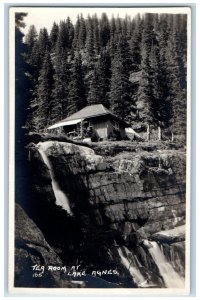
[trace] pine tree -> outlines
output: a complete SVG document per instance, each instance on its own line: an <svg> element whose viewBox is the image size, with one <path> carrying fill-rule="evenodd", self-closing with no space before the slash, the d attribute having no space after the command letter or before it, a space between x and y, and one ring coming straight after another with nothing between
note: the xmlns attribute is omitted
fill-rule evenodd
<svg viewBox="0 0 200 300"><path fill-rule="evenodd" d="M99 31L100 37L100 43L101 47L106 47L106 46L110 39L110 26L108 18L106 14L107 13L102 13L102 15L100 21L100 27Z"/></svg>
<svg viewBox="0 0 200 300"><path fill-rule="evenodd" d="M101 100L99 88L99 79L97 67L95 67L92 74L92 80L91 80L88 94L88 98L87 101L89 105L100 104L101 104Z"/></svg>
<svg viewBox="0 0 200 300"><path fill-rule="evenodd" d="M54 61L54 81L52 95L53 100L52 119L52 123L59 121L68 116L68 95L69 73L69 67L68 67L66 51L58 47L56 50L56 53Z"/></svg>
<svg viewBox="0 0 200 300"><path fill-rule="evenodd" d="M67 25L66 21L61 21L59 27L59 31L56 45L57 49L59 46L59 51L66 50L67 50L69 43L69 34Z"/></svg>
<svg viewBox="0 0 200 300"><path fill-rule="evenodd" d="M170 88L173 95L173 119L172 130L176 135L181 134L185 136L186 134L186 109L187 91L186 76L186 72L185 59L183 53L186 51L185 47L181 48L182 42L180 39L181 36L179 30L179 25L178 27L179 22L177 20L178 16L174 16L170 28L168 43L168 52L166 52L166 59L168 62L168 71L170 75L170 80L169 78L171 84Z"/></svg>
<svg viewBox="0 0 200 300"><path fill-rule="evenodd" d="M110 23L110 38L113 37L114 37L116 29L115 18L112 16Z"/></svg>
<svg viewBox="0 0 200 300"><path fill-rule="evenodd" d="M170 89L169 78L169 73L167 69L167 63L165 55L166 51L166 47L162 47L166 43L164 35L161 37L158 33L158 22L157 15L151 14L152 15L146 14L144 21L144 27L142 39L142 65L141 63L142 71L142 79L139 87L138 94L138 99L140 103L142 110L142 115L143 119L147 122L147 139L149 139L150 132L149 129L151 124L158 126L158 139L160 140L162 137L162 128L165 128L169 126L173 116L172 109L172 97Z"/></svg>
<svg viewBox="0 0 200 300"><path fill-rule="evenodd" d="M67 114L70 115L81 109L86 106L85 85L84 87L83 74L81 60L80 55L78 55L75 59L73 63L70 79L69 87L68 102L68 110Z"/></svg>
<svg viewBox="0 0 200 300"><path fill-rule="evenodd" d="M57 41L58 36L59 28L58 24L54 22L50 33L49 40L50 38L51 49L54 49Z"/></svg>
<svg viewBox="0 0 200 300"><path fill-rule="evenodd" d="M88 16L86 24L87 35L86 36L86 50L88 55L88 59L91 60L95 59L94 58L94 40L93 25L92 18L89 16Z"/></svg>
<svg viewBox="0 0 200 300"><path fill-rule="evenodd" d="M37 108L33 116L33 125L37 131L40 130L44 130L51 124L52 114L52 96L53 74L53 69L49 52L46 50L43 63L42 66L39 76L38 80L37 93Z"/></svg>
<svg viewBox="0 0 200 300"><path fill-rule="evenodd" d="M120 17L118 16L115 21L115 25L116 29L115 31L115 35L118 36L122 34L122 21Z"/></svg>
<svg viewBox="0 0 200 300"><path fill-rule="evenodd" d="M94 31L93 29L94 38L93 36L94 44L94 49L96 54L99 54L100 48L100 39L99 28L99 24L98 19L96 14L95 14L92 19Z"/></svg>
<svg viewBox="0 0 200 300"><path fill-rule="evenodd" d="M23 135L23 131L22 127L25 125L26 117L26 112L28 104L28 95L29 83L28 79L25 75L26 70L28 69L28 65L26 63L24 59L28 53L27 45L23 43L24 34L23 34L21 29L25 27L25 24L23 20L27 15L27 13L15 13L15 98L16 96L15 103L15 121L16 139L17 137L16 143L20 143L20 139Z"/></svg>
<svg viewBox="0 0 200 300"><path fill-rule="evenodd" d="M97 63L96 63L93 71L92 78L88 95L88 102L90 105L97 104L102 104L106 107L108 108L110 107L109 96L109 92L110 82L111 72L110 67L111 69L111 63L109 55L107 51L101 51L99 59Z"/></svg>
<svg viewBox="0 0 200 300"><path fill-rule="evenodd" d="M158 43L157 45L153 44L152 47L150 57L151 64L152 80L152 103L151 103L153 119L153 123L158 126L158 140L162 140L162 128L165 128L169 126L173 116L172 111L172 100L169 82L168 71L167 73L165 54L165 48L160 49Z"/></svg>
<svg viewBox="0 0 200 300"><path fill-rule="evenodd" d="M40 69L42 65L46 51L49 51L50 49L50 45L48 33L46 29L46 28L40 30L38 38L34 43L33 46L32 51L29 58L30 62L31 65L35 67L35 69L37 69L36 73L38 74L38 72Z"/></svg>
<svg viewBox="0 0 200 300"><path fill-rule="evenodd" d="M132 67L132 71L134 72L138 72L141 68L141 50L142 32L142 20L139 18L138 18L134 25L134 29L132 31L132 36L130 40L130 56Z"/></svg>
<svg viewBox="0 0 200 300"><path fill-rule="evenodd" d="M126 58L124 55L123 49L120 47L125 44L123 43L123 39L121 36L121 40L119 40L118 48L111 65L112 74L111 79L110 99L111 107L112 111L119 117L123 119L128 121L130 117L131 108L132 104L131 89L131 85L129 79L129 74L127 68L127 63Z"/></svg>
<svg viewBox="0 0 200 300"><path fill-rule="evenodd" d="M68 43L67 47L70 51L71 50L74 37L74 27L72 23L71 22L70 18L68 16L66 24L68 35Z"/></svg>
<svg viewBox="0 0 200 300"><path fill-rule="evenodd" d="M117 47L116 51L118 52L120 56L122 61L123 61L125 70L126 70L128 74L130 70L131 61L130 52L130 48L128 43L126 37L122 36L124 35L119 35L117 41Z"/></svg>
<svg viewBox="0 0 200 300"><path fill-rule="evenodd" d="M42 60L44 57L47 49L48 52L50 49L50 43L48 33L46 28L44 28L40 30L38 40L38 50L40 54Z"/></svg>
<svg viewBox="0 0 200 300"><path fill-rule="evenodd" d="M30 195L29 175L30 167L28 163L27 156L27 150L26 146L29 142L27 139L27 131L24 126L26 122L27 112L27 107L29 104L29 97L28 93L29 89L29 81L26 75L27 70L29 73L29 66L26 62L25 59L28 50L27 46L24 42L24 35L22 30L25 26L24 19L27 15L27 13L15 12L15 107L14 105L15 113L15 117L13 121L15 122L15 130L14 134L15 142L14 152L15 168L15 187L14 191L15 203L20 203L24 208L27 203L27 200Z"/></svg>
<svg viewBox="0 0 200 300"><path fill-rule="evenodd" d="M40 30L38 38L34 41L32 49L30 53L26 56L26 60L29 65L28 71L27 73L30 81L29 96L29 102L28 115L26 125L29 129L32 126L33 122L32 117L33 119L34 112L37 106L37 99L38 101L37 92L38 82L40 74L41 69L43 64L46 51L50 51L50 44L47 30L45 28Z"/></svg>
<svg viewBox="0 0 200 300"><path fill-rule="evenodd" d="M86 40L86 26L85 21L81 13L80 20L80 26L78 38L79 47L80 49L84 49Z"/></svg>
<svg viewBox="0 0 200 300"><path fill-rule="evenodd" d="M30 56L32 52L33 47L37 39L37 35L38 37L36 29L34 25L31 25L27 34L25 37L25 42L28 48L27 55Z"/></svg>
<svg viewBox="0 0 200 300"><path fill-rule="evenodd" d="M150 138L150 123L151 125L153 120L152 111L152 91L153 87L152 85L151 70L150 65L149 56L147 53L146 49L142 48L142 60L141 62L142 74L138 90L137 101L137 108L140 109L140 116L141 120L147 124L147 140L151 139Z"/></svg>
<svg viewBox="0 0 200 300"><path fill-rule="evenodd" d="M77 19L74 29L74 36L73 40L72 45L74 51L79 51L80 49L79 39L80 29L80 18L78 14Z"/></svg>
<svg viewBox="0 0 200 300"><path fill-rule="evenodd" d="M141 77L138 90L138 95L137 108L140 109L140 117L142 121L146 123L147 127L147 140L151 139L150 138L150 126L153 122L153 114L152 110L153 96L152 91L153 87L152 82L152 75L150 63L150 52L152 41L151 35L153 31L151 20L146 14L144 17L144 25L142 33L141 46Z"/></svg>
<svg viewBox="0 0 200 300"><path fill-rule="evenodd" d="M141 77L138 90L138 101L137 106L140 110L140 118L146 123L147 127L147 140L151 139L150 138L150 125L154 124L155 101L153 93L153 83L154 75L152 67L153 66L152 57L153 59L152 52L152 45L154 42L155 35L154 37L153 18L153 14L145 14L143 21L143 26L141 42ZM155 85L155 80L154 83Z"/></svg>

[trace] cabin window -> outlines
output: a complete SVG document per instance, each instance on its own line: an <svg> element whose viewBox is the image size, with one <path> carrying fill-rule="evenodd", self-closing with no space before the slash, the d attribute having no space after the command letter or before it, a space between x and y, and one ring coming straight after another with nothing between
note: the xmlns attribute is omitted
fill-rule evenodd
<svg viewBox="0 0 200 300"><path fill-rule="evenodd" d="M113 126L115 130L119 130L119 123L115 121L114 120Z"/></svg>

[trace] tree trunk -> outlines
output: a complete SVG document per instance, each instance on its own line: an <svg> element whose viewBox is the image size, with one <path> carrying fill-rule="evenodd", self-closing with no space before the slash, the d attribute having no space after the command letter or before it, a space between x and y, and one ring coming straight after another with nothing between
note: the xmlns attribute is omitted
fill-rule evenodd
<svg viewBox="0 0 200 300"><path fill-rule="evenodd" d="M160 126L158 128L158 140L161 141L162 139L162 130Z"/></svg>
<svg viewBox="0 0 200 300"><path fill-rule="evenodd" d="M146 140L149 141L150 139L150 126L151 125L147 124L147 136Z"/></svg>

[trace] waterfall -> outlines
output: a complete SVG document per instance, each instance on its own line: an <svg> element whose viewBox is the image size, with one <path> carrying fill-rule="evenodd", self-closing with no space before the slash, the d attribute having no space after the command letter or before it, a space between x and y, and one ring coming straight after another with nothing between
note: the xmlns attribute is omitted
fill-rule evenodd
<svg viewBox="0 0 200 300"><path fill-rule="evenodd" d="M71 215L72 215L71 209L70 208L69 201L67 197L61 189L57 181L56 180L52 165L45 151L47 148L44 141L44 143L39 143L37 144L38 148L38 150L41 156L49 171L51 179L52 187L56 200L56 205L60 206L65 210ZM48 143L47 141L46 143Z"/></svg>
<svg viewBox="0 0 200 300"><path fill-rule="evenodd" d="M125 252L124 254L121 248L118 249L118 252L121 259L122 263L128 271L132 277L134 282L135 283L136 283L138 287L147 287L151 285L148 285L147 281L142 274L137 266L137 265L131 252L125 247L123 247L123 248Z"/></svg>
<svg viewBox="0 0 200 300"><path fill-rule="evenodd" d="M160 249L158 245L155 241L148 241L148 245L152 245L148 247L148 250L157 266L159 270L160 274L163 278L165 284L167 288L184 288L184 278L179 275L174 269L172 265L170 263L166 258L163 253Z"/></svg>

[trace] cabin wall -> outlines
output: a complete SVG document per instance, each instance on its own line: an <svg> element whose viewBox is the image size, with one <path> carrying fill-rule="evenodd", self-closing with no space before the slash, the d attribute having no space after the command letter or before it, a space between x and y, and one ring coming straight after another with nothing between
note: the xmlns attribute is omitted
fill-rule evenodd
<svg viewBox="0 0 200 300"><path fill-rule="evenodd" d="M114 122L113 120L109 120L107 121L108 125L108 137L112 136L114 133ZM123 127L119 124L119 130L121 138L125 138L126 136L125 128Z"/></svg>
<svg viewBox="0 0 200 300"><path fill-rule="evenodd" d="M126 138L126 135L125 128L121 127L120 126L119 130L122 138Z"/></svg>
<svg viewBox="0 0 200 300"><path fill-rule="evenodd" d="M101 121L100 118L98 118L90 121L98 137L101 138L106 139L110 137L115 135L114 132L115 128L114 127L114 120L113 120L106 118L101 118ZM126 136L125 128L123 127L119 124L119 130L118 128L121 138L125 138Z"/></svg>
<svg viewBox="0 0 200 300"><path fill-rule="evenodd" d="M114 130L113 126L113 122L110 120L107 121L108 125L108 136L109 138L112 134L113 135Z"/></svg>
<svg viewBox="0 0 200 300"><path fill-rule="evenodd" d="M93 129L96 133L99 138L101 138L106 139L108 136L108 121L106 120L99 121L93 120L92 124L93 128Z"/></svg>

